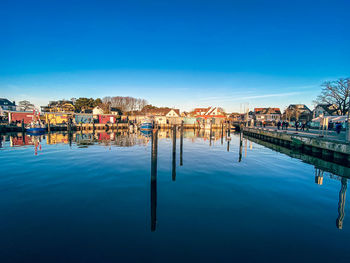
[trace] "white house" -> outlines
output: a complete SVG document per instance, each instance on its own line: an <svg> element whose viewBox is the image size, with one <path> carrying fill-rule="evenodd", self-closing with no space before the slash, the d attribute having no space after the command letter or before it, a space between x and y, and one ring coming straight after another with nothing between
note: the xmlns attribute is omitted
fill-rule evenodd
<svg viewBox="0 0 350 263"><path fill-rule="evenodd" d="M98 106L96 106L93 110L93 115L99 115L104 114L104 112L102 108Z"/></svg>

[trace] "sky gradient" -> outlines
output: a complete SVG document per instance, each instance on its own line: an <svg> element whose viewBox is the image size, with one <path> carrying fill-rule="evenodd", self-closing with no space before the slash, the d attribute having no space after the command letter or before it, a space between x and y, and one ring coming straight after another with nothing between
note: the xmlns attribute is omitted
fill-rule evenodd
<svg viewBox="0 0 350 263"><path fill-rule="evenodd" d="M49 100L68 99L76 97L132 96L146 98L152 105L177 107L185 111L197 106L222 106L228 111L240 111L242 107L279 107L283 109L291 103L304 103L311 107L323 81L350 76L350 36L349 1L298 1L264 1L260 0L230 1L40 1L5 1L0 3L0 96L19 101L27 98L38 106L46 104Z"/></svg>

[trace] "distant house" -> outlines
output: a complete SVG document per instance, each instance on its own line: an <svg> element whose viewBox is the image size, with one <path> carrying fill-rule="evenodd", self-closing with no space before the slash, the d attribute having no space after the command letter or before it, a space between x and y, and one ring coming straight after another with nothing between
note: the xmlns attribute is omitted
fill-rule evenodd
<svg viewBox="0 0 350 263"><path fill-rule="evenodd" d="M185 111L181 113L181 117L189 117L190 116L188 112Z"/></svg>
<svg viewBox="0 0 350 263"><path fill-rule="evenodd" d="M322 115L323 116L335 116L340 115L339 109L338 111L336 107L334 104L318 104L313 111L313 118L316 118Z"/></svg>
<svg viewBox="0 0 350 263"><path fill-rule="evenodd" d="M255 108L254 111L254 113L256 121L278 122L281 118L281 112L279 108Z"/></svg>
<svg viewBox="0 0 350 263"><path fill-rule="evenodd" d="M227 116L226 115L223 109L219 107L209 107L207 108L195 108L193 112L193 113L195 117L210 118L215 117L219 117L223 118Z"/></svg>
<svg viewBox="0 0 350 263"><path fill-rule="evenodd" d="M104 114L104 113L103 109L99 106L96 106L92 111L93 115L99 115Z"/></svg>
<svg viewBox="0 0 350 263"><path fill-rule="evenodd" d="M178 109L171 109L164 115L167 117L180 117L180 110Z"/></svg>
<svg viewBox="0 0 350 263"><path fill-rule="evenodd" d="M174 117L180 117L180 111L179 109L163 108L154 108L156 109L151 109L146 112L146 115L149 116L157 116Z"/></svg>
<svg viewBox="0 0 350 263"><path fill-rule="evenodd" d="M76 110L72 101L62 100L58 100L60 101L50 101L48 105L49 106L42 106L41 109L42 112L48 112L65 113L72 113Z"/></svg>
<svg viewBox="0 0 350 263"><path fill-rule="evenodd" d="M297 121L295 120L304 121L310 121L312 118L312 112L306 105L302 104L292 104L290 105L289 105L283 114L283 118L289 121Z"/></svg>
<svg viewBox="0 0 350 263"><path fill-rule="evenodd" d="M15 101L12 102L7 99L3 98L0 98L0 106L3 111L16 111L16 106Z"/></svg>
<svg viewBox="0 0 350 263"><path fill-rule="evenodd" d="M122 115L122 111L118 108L111 107L110 110L111 114L116 115Z"/></svg>

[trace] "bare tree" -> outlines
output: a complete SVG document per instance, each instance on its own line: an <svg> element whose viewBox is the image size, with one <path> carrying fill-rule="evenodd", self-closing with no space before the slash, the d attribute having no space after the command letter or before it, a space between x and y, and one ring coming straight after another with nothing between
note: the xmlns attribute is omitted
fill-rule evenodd
<svg viewBox="0 0 350 263"><path fill-rule="evenodd" d="M335 81L328 81L322 84L323 88L321 93L317 98L315 102L319 103L320 104L329 104L334 106L334 108L339 115L345 115L349 110L350 87L350 78L348 78L342 79L342 78Z"/></svg>
<svg viewBox="0 0 350 263"><path fill-rule="evenodd" d="M35 106L28 101L26 100L22 101L21 100L18 104L19 110L24 111L31 111L35 109Z"/></svg>
<svg viewBox="0 0 350 263"><path fill-rule="evenodd" d="M126 112L130 111L141 110L144 106L148 104L148 103L145 99L136 98L128 96L129 97L116 96L112 97L108 96L103 98L103 103L110 103L111 108L112 107L119 108L121 111Z"/></svg>

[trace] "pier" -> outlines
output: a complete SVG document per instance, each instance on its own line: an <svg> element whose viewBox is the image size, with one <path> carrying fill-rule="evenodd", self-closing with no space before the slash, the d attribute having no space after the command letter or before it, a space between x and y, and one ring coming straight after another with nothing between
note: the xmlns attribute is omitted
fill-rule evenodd
<svg viewBox="0 0 350 263"><path fill-rule="evenodd" d="M248 136L279 145L289 148L296 149L304 153L321 158L328 161L332 161L350 167L350 144L344 140L340 140L333 138L328 138L322 137L317 134L308 134L291 131L279 130L264 128L259 128L243 127L243 134Z"/></svg>

